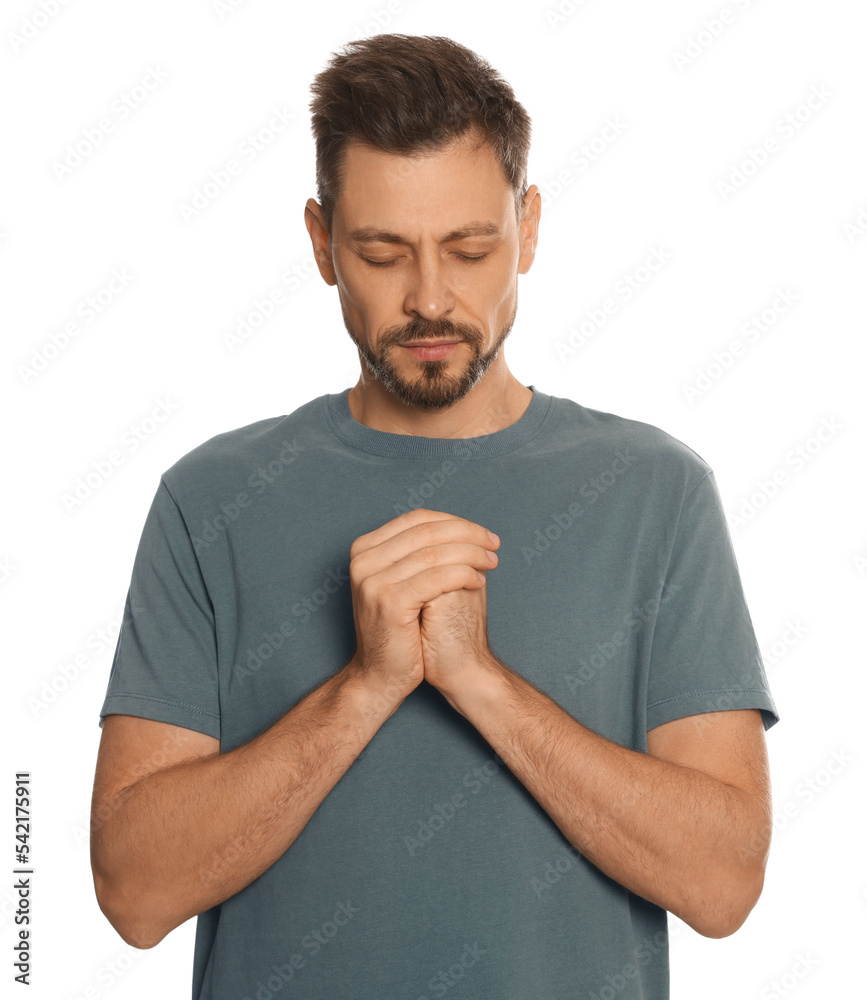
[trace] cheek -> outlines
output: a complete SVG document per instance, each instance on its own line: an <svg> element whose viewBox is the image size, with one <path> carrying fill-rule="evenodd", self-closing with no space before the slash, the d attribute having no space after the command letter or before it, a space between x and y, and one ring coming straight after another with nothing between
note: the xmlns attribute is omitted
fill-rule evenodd
<svg viewBox="0 0 867 1000"><path fill-rule="evenodd" d="M505 310L509 309L514 298L515 290L514 274L504 267L489 270L487 274L479 278L470 288L469 294L479 310L491 317L496 317Z"/></svg>
<svg viewBox="0 0 867 1000"><path fill-rule="evenodd" d="M482 264L474 265L460 265L460 269L453 274L451 285L452 292L465 307L475 312L487 313L498 309L500 300L505 293L504 282L508 281L505 269L499 264Z"/></svg>
<svg viewBox="0 0 867 1000"><path fill-rule="evenodd" d="M369 311L372 305L383 298L383 291L376 276L367 274L352 266L348 267L340 266L335 261L335 272L341 288L344 302L359 310Z"/></svg>

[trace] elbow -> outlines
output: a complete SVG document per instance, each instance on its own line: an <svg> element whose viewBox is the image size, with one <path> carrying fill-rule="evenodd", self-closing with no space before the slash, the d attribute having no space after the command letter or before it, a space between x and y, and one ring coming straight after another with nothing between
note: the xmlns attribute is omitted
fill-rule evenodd
<svg viewBox="0 0 867 1000"><path fill-rule="evenodd" d="M147 950L159 944L172 928L148 918L140 895L123 891L115 886L94 868L93 873L95 893L99 908L109 922L125 943L139 950Z"/></svg>
<svg viewBox="0 0 867 1000"><path fill-rule="evenodd" d="M129 834L118 823L115 814L134 786L130 785L120 790L110 799L99 802L95 799L91 818L90 861L96 899L100 910L125 943L141 951L153 948L182 921L174 919L174 902L170 896L160 890L158 877L146 870L131 847Z"/></svg>
<svg viewBox="0 0 867 1000"><path fill-rule="evenodd" d="M686 920L701 935L712 938L723 938L734 934L744 923L760 898L764 885L765 871L771 840L771 817L769 805L765 805L761 818L745 835L736 846L727 863L712 873L712 882L705 882L699 897L695 900L698 913L696 920Z"/></svg>
<svg viewBox="0 0 867 1000"><path fill-rule="evenodd" d="M699 913L690 918L684 917L685 921L702 936L710 938L725 938L735 933L744 923L760 897L764 880L764 869L754 873L748 880L742 876L740 883L733 881L719 887L718 893L707 895Z"/></svg>

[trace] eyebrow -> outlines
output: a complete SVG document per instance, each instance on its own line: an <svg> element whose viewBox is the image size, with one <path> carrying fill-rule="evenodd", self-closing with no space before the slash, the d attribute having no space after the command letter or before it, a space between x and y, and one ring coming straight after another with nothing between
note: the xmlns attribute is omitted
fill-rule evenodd
<svg viewBox="0 0 867 1000"><path fill-rule="evenodd" d="M445 234L438 242L445 243L465 239L477 236L501 236L501 230L493 221L479 222L474 221L460 228ZM349 231L348 238L354 242L362 244L374 243L410 244L408 240L402 235L368 227L360 227Z"/></svg>

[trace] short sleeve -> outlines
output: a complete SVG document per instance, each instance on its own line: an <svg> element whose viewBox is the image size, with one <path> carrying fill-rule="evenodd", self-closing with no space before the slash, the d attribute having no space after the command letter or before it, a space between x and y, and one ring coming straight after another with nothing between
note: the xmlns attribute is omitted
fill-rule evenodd
<svg viewBox="0 0 867 1000"><path fill-rule="evenodd" d="M647 730L677 718L721 710L755 708L761 710L765 731L780 720L770 691L743 589L724 510L713 473L709 471L682 503L653 634L647 690L646 725Z"/></svg>
<svg viewBox="0 0 867 1000"><path fill-rule="evenodd" d="M135 559L120 632L111 668L105 700L100 711L100 725L107 714L125 714L178 725L220 738L220 721L216 639L213 609L183 515L162 478L145 522Z"/></svg>

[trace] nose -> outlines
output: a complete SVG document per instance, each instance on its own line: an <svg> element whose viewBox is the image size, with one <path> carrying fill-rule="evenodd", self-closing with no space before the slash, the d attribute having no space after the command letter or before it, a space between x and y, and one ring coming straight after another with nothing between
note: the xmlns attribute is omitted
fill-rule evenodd
<svg viewBox="0 0 867 1000"><path fill-rule="evenodd" d="M455 304L454 295L449 283L442 261L434 254L419 255L415 259L413 266L408 269L408 286L404 306L407 313L416 314L428 320L435 320L447 315L453 311Z"/></svg>

